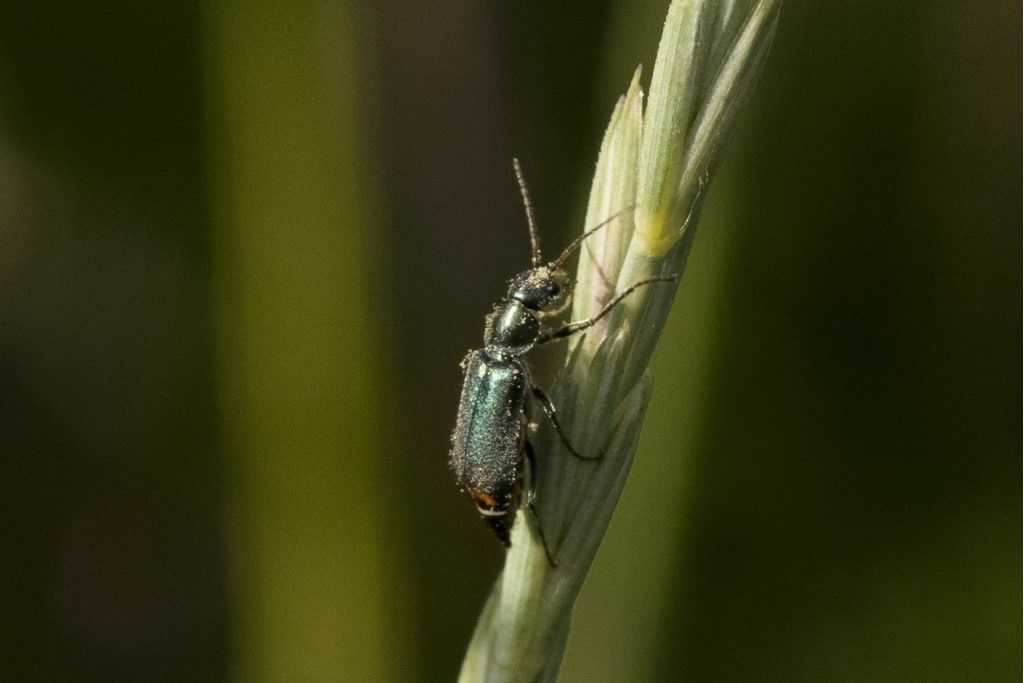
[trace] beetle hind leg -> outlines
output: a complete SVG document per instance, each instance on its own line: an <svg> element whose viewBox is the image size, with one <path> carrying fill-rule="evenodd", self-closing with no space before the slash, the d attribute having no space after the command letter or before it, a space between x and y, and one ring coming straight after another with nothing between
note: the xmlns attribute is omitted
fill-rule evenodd
<svg viewBox="0 0 1024 683"><path fill-rule="evenodd" d="M543 548L550 567L553 569L557 568L558 564L544 534L543 524L534 504L535 496L535 488L530 480L526 489L526 497L525 502L536 523L536 528ZM528 462L530 478L532 479L536 474L536 458L532 445L529 440L524 440L524 451Z"/></svg>

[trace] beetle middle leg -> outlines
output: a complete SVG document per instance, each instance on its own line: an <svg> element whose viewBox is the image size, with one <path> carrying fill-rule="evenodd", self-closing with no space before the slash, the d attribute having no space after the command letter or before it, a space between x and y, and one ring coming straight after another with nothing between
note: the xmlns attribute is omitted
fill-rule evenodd
<svg viewBox="0 0 1024 683"><path fill-rule="evenodd" d="M540 404L553 425L564 447L575 457L582 460L600 460L604 455L588 456L580 454L572 445L567 436L564 432L558 419L556 410L553 403L550 398L543 389L531 383L530 388L531 392Z"/></svg>

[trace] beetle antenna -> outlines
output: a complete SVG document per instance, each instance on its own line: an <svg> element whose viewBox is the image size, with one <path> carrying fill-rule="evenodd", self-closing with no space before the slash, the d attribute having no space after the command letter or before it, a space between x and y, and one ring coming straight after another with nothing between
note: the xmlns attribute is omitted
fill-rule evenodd
<svg viewBox="0 0 1024 683"><path fill-rule="evenodd" d="M536 228L531 200L527 188L518 158L513 157L513 164L515 173L522 197L528 223L531 242L532 259L532 267L535 268L539 267L541 260L541 255L538 234Z"/></svg>
<svg viewBox="0 0 1024 683"><path fill-rule="evenodd" d="M567 247L552 264L558 269L564 262L582 243L586 238L608 225L613 221L634 209L636 204L627 207L613 214L594 227L580 235L571 243Z"/></svg>

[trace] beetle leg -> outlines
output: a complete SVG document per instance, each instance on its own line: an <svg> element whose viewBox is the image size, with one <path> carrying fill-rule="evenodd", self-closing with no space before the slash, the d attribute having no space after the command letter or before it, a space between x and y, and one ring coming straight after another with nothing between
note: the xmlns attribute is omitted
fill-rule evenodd
<svg viewBox="0 0 1024 683"><path fill-rule="evenodd" d="M536 458L531 441L525 441L523 450L525 454L528 465L527 471L529 481L525 481L523 484L525 491L525 497L524 502L531 507L535 499L535 488L532 484L537 472Z"/></svg>
<svg viewBox="0 0 1024 683"><path fill-rule="evenodd" d="M572 302L573 298L573 292L570 292L556 309L537 311L536 314L538 318L542 319L556 317L562 314L569 306Z"/></svg>
<svg viewBox="0 0 1024 683"><path fill-rule="evenodd" d="M599 313L588 319L569 323L558 329L541 335L537 340L538 345L561 339L591 327L607 314L628 295L640 287L657 282L675 282L679 280L679 275L670 275L650 278L638 281L613 298Z"/></svg>
<svg viewBox="0 0 1024 683"><path fill-rule="evenodd" d="M535 494L535 489L532 482L533 477L537 471L535 454L531 444L527 439L524 444L524 451L526 455L531 480L528 485L525 502L526 506L534 517L539 537L549 564L552 569L557 568L558 565L544 535L543 524L534 504Z"/></svg>
<svg viewBox="0 0 1024 683"><path fill-rule="evenodd" d="M555 428L561 440L564 447L575 457L582 460L597 460L603 458L603 454L592 456L585 456L576 451L563 431L559 421L558 421L555 408L549 396L539 387L531 383L531 392L540 404Z"/></svg>

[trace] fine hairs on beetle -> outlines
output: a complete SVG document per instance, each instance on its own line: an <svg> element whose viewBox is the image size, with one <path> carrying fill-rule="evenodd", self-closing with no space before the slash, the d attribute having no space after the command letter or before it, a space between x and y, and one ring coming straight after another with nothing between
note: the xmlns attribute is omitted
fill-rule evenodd
<svg viewBox="0 0 1024 683"><path fill-rule="evenodd" d="M546 328L544 320L557 317L567 308L573 288L563 265L585 239L634 207L627 207L580 235L553 261L543 265L532 205L518 160L512 160L526 214L531 243L531 267L512 278L507 294L485 319L484 348L471 351L462 362L465 377L454 431L451 438L450 464L462 489L475 499L479 513L506 547L510 546L510 532L522 500L538 520L537 529L551 568L558 566L534 509L532 477L536 474L535 453L528 437L532 405L537 403L550 420L567 452L582 460L599 460L603 454L583 455L574 448L561 427L553 404L546 392L533 382L524 356L535 347L583 332L601 319L634 290L651 283L678 281L677 275L641 279L616 295L594 317Z"/></svg>

